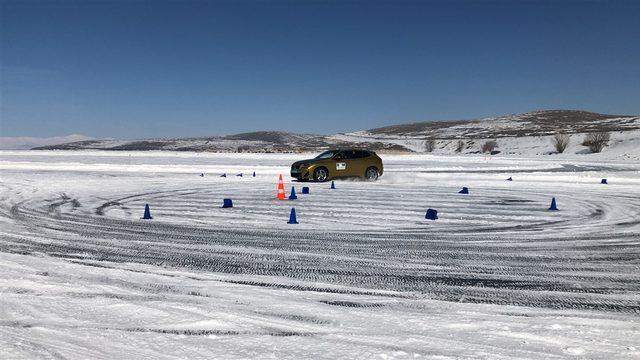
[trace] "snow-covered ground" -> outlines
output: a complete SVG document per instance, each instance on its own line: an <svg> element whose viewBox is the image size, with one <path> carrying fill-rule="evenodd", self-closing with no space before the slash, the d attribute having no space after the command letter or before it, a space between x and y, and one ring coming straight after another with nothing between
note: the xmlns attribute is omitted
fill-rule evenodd
<svg viewBox="0 0 640 360"><path fill-rule="evenodd" d="M480 156L406 155L384 156L385 173L377 182L337 181L333 190L326 184L292 182L288 175L290 162L306 156L283 154L221 154L154 152L0 151L0 351L4 358L406 358L567 358L638 359L640 353L640 163L633 148L624 154L529 156ZM299 200L275 201L277 174L284 174L287 193L295 185ZM439 210L436 222L423 219L427 207ZM292 205L296 207L299 225L286 224ZM149 204L154 220L140 220L145 204ZM233 198L234 209L221 209L222 198ZM560 212L547 211L552 197L557 199ZM462 185L469 187L470 195L457 194ZM310 187L310 195L299 194L302 185Z"/></svg>

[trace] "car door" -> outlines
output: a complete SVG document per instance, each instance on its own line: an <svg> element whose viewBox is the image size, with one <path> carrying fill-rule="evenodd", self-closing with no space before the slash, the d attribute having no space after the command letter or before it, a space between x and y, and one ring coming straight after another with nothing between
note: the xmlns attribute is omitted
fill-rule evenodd
<svg viewBox="0 0 640 360"><path fill-rule="evenodd" d="M336 177L342 177L357 176L357 161L355 151L351 150L343 150L338 153L334 158L335 164L334 172Z"/></svg>
<svg viewBox="0 0 640 360"><path fill-rule="evenodd" d="M355 150L355 158L353 170L356 173L352 176L364 176L365 173L370 164L369 153L365 151L361 150Z"/></svg>

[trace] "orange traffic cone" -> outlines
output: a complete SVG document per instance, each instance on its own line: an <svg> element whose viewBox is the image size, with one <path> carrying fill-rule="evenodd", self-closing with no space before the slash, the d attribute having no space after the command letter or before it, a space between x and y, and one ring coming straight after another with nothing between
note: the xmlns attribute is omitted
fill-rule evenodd
<svg viewBox="0 0 640 360"><path fill-rule="evenodd" d="M280 200L284 200L285 198L285 193L283 179L281 173L279 176L277 192L277 196L276 198Z"/></svg>

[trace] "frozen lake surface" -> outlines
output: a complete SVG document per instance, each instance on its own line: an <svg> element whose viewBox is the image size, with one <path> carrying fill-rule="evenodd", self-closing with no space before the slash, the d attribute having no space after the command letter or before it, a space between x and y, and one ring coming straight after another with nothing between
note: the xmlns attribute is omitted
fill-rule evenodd
<svg viewBox="0 0 640 360"><path fill-rule="evenodd" d="M385 174L375 183L341 179L332 191L327 183L297 183L288 178L289 164L305 155L260 154L206 154L158 152L60 152L0 151L0 352L6 358L330 358L569 358L636 359L640 357L640 160L595 158L586 155L513 157L401 155L384 156ZM286 193L295 185L298 200L275 201L277 174L284 174ZM438 221L424 220L427 208L438 209ZM297 212L299 225L286 224L293 205ZM141 220L145 204L149 204L154 220ZM222 198L233 198L234 208L222 209ZM556 198L560 211L548 211L552 196ZM301 186L310 186L310 195L301 195ZM469 195L457 194L464 185L469 188Z"/></svg>

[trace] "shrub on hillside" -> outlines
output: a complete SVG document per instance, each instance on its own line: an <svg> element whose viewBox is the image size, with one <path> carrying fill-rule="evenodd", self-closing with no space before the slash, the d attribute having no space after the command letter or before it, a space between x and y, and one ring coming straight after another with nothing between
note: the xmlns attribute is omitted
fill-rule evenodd
<svg viewBox="0 0 640 360"><path fill-rule="evenodd" d="M610 133L606 131L600 131L596 132L593 132L586 135L583 141L582 145L588 147L592 153L598 153L602 151L605 146L607 146L610 139Z"/></svg>
<svg viewBox="0 0 640 360"><path fill-rule="evenodd" d="M436 144L436 140L432 138L428 138L430 139L426 139L425 144L425 151L428 152L432 152L435 150Z"/></svg>
<svg viewBox="0 0 640 360"><path fill-rule="evenodd" d="M554 147L558 153L563 153L569 144L570 142L570 136L566 134L562 133L556 133L552 139L552 143Z"/></svg>
<svg viewBox="0 0 640 360"><path fill-rule="evenodd" d="M483 153L490 153L494 151L498 144L497 143L495 140L487 140L481 147L482 154Z"/></svg>

